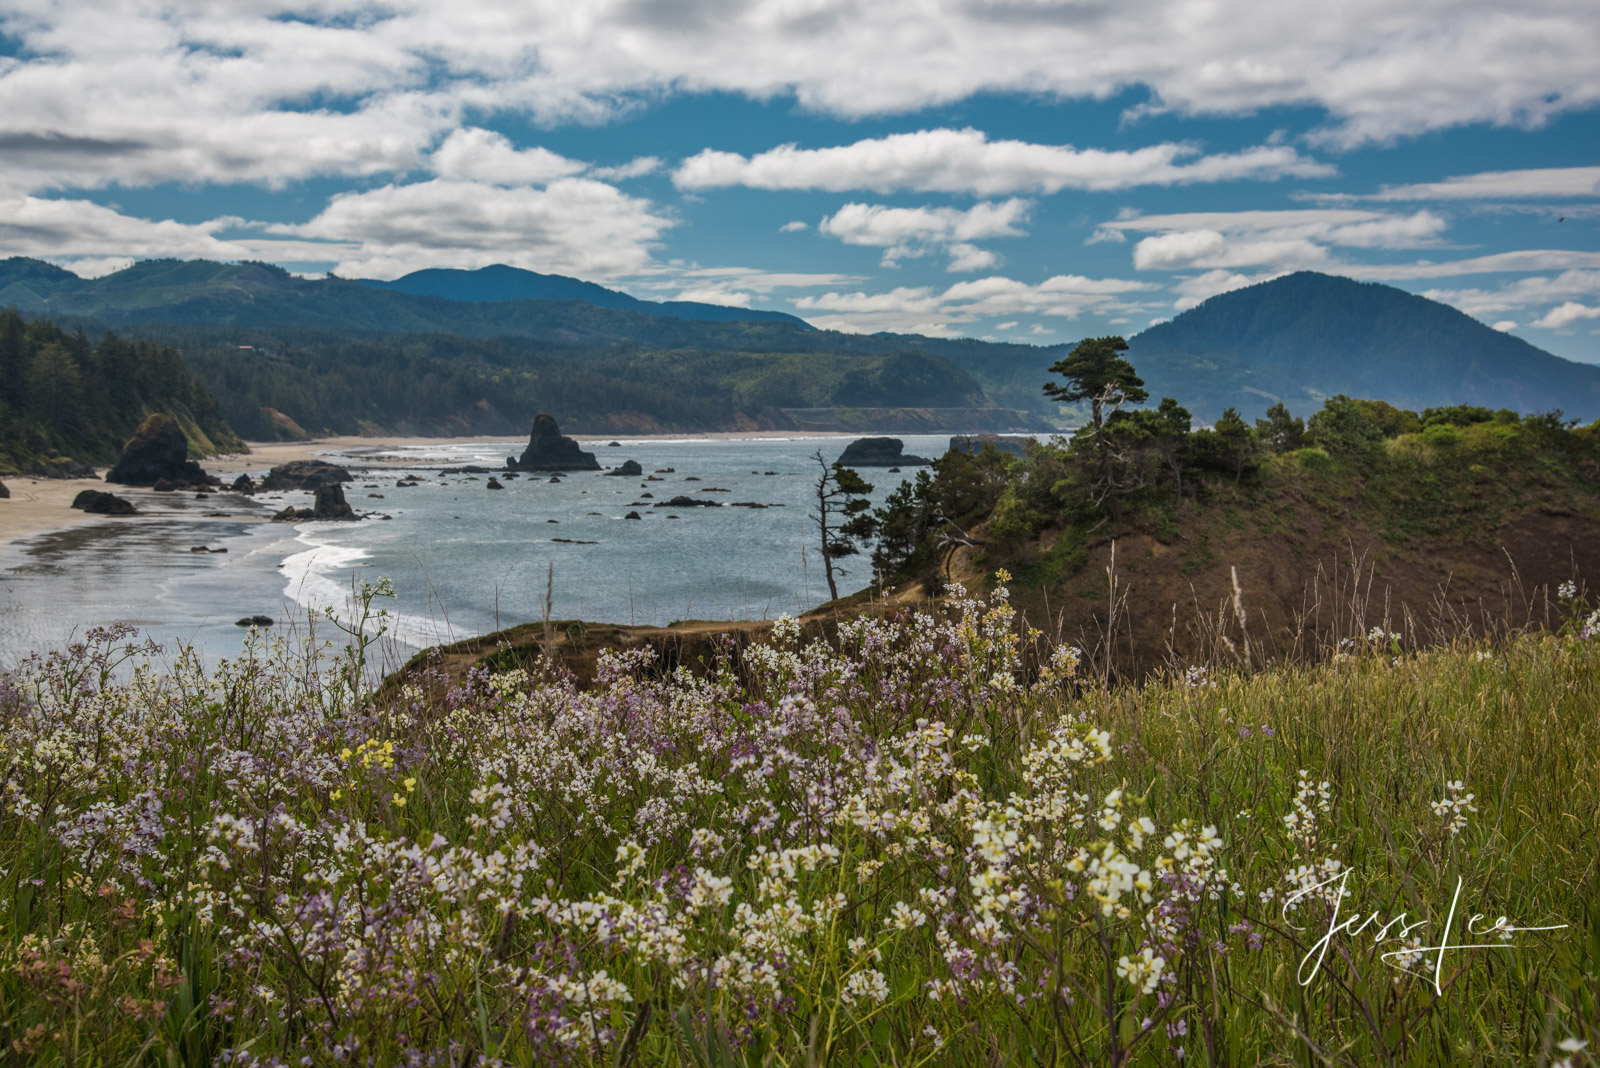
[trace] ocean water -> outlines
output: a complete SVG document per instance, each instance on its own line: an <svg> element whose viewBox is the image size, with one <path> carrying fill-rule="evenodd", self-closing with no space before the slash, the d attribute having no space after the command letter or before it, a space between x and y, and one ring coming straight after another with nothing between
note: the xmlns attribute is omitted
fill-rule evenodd
<svg viewBox="0 0 1600 1068"><path fill-rule="evenodd" d="M683 619L767 619L800 612L829 599L810 512L818 449L831 462L848 438L775 437L731 440L620 439L621 447L583 440L605 468L637 460L646 478L571 471L555 484L545 475L523 474L498 491L486 490L487 475L440 474L442 469L470 465L497 468L524 446L519 442L355 448L328 451L325 458L352 466L358 479L344 487L351 506L374 517L361 522L280 524L260 521L286 504L305 504L308 493L196 499L131 490L141 505L164 513L154 518L100 522L0 546L0 666L79 636L89 627L124 619L162 644L192 643L209 662L238 653L246 632L235 620L260 613L295 628L326 608L347 617L355 587L387 578L393 586L391 634L401 653L541 618L549 581L552 618L660 625ZM872 579L868 556L843 560L847 574L837 577L841 595L861 589ZM878 504L915 468L863 470ZM949 435L904 436L906 453L937 457L948 445ZM720 501L719 508L652 507L677 495ZM398 489L396 480L420 475L421 485ZM733 502L757 502L766 508L730 507ZM191 552L197 545L228 552Z"/></svg>

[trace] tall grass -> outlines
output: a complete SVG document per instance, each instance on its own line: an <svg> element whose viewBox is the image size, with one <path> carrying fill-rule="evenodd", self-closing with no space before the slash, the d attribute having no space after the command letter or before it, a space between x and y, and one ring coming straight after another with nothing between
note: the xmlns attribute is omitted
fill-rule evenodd
<svg viewBox="0 0 1600 1068"><path fill-rule="evenodd" d="M587 692L549 671L474 675L438 703L428 678L375 695L359 639L341 654L255 637L245 657L205 673L190 656L156 661L120 628L19 668L0 687L0 1056L19 1064L1105 1064L1587 1064L1600 1024L1600 642L1573 630L1417 651L1381 628L1324 663L1245 674L1199 667L1135 688L1084 679L1064 646L1036 665L1002 591L921 614L844 624L836 643L803 645L791 621L714 678L651 676L646 654L610 656Z"/></svg>

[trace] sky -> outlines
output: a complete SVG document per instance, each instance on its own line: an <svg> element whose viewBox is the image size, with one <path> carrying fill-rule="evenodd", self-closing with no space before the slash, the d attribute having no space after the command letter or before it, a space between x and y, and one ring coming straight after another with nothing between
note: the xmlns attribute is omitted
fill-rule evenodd
<svg viewBox="0 0 1600 1068"><path fill-rule="evenodd" d="M1317 5L1278 0L401 0L360 4L335 0L0 0L0 256L34 256L94 277L151 257L266 260L305 274L389 279L423 267L512 266L592 280L649 299L684 299L793 312L820 327L1057 344L1110 333L1133 335L1216 294L1303 268L1391 284L1436 299L1565 357L1600 364L1600 4L1582 0L1351 0Z"/></svg>

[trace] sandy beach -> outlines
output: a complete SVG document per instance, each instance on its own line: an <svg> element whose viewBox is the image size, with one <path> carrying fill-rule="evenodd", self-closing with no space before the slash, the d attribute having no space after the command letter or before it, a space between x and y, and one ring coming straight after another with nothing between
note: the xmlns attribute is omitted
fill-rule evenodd
<svg viewBox="0 0 1600 1068"><path fill-rule="evenodd" d="M2 480L12 495L0 501L0 544L51 531L98 523L137 523L142 516L120 517L92 515L71 509L71 502L81 490L92 489L123 493L123 489L108 485L99 479L68 480L7 477ZM250 452L214 456L200 461L205 470L226 482L245 472L260 473L279 464L354 449L375 453L408 446L439 446L510 441L502 435L443 438L338 436L302 442L249 442ZM853 438L860 435L838 432L783 433L775 430L644 435L628 435L624 438L572 435L589 449L611 440L643 441L656 440L738 440L780 437ZM96 470L103 479L106 468Z"/></svg>

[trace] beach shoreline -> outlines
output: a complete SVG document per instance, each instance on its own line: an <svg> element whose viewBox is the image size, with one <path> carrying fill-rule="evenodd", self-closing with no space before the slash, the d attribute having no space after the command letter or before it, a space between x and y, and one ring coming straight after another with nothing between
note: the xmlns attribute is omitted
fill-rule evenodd
<svg viewBox="0 0 1600 1068"><path fill-rule="evenodd" d="M120 491L102 481L106 468L99 468L95 479L41 479L18 477L4 479L12 497L0 501L0 548L43 534L98 523L137 523L152 516L113 517L89 514L71 509L72 499L84 489ZM247 442L251 452L222 454L200 460L201 466L226 483L243 473L260 472L284 463L354 450L375 454L406 448L517 442L521 439L500 435L448 437L388 436L337 436L293 442ZM768 430L625 435L621 436L570 435L587 449L605 448L610 440L645 443L650 441L798 439L853 439L863 435L848 432L828 431L785 432ZM252 521L267 521L262 516L240 516Z"/></svg>

